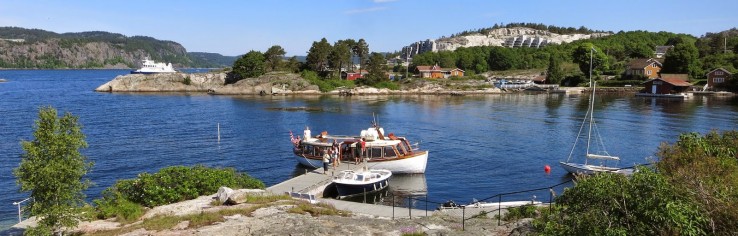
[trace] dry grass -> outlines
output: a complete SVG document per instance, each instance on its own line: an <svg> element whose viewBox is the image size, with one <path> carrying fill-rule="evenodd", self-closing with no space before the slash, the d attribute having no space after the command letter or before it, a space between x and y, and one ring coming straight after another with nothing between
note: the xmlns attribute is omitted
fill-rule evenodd
<svg viewBox="0 0 738 236"><path fill-rule="evenodd" d="M91 235L118 235L128 233L140 229L144 229L148 231L158 231L170 229L182 222L189 221L188 229L193 229L225 221L225 216L241 215L246 216L252 216L253 212L259 209L279 205L294 206L287 212L299 214L309 213L311 216L330 215L350 216L350 212L340 211L331 205L323 203L313 204L304 201L291 199L288 195L246 195L247 204L239 206L225 207L219 210L210 212L202 212L198 214L194 214L182 216L157 216L124 226L118 229L101 231L88 234Z"/></svg>

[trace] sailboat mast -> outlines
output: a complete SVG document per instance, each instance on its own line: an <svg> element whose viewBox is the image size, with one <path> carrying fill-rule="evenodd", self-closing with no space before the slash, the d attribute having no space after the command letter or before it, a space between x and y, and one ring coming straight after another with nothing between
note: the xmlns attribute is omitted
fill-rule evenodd
<svg viewBox="0 0 738 236"><path fill-rule="evenodd" d="M587 157L589 154L589 152L591 140L592 126L594 121L593 115L594 111L594 101L595 97L596 83L593 84L592 79L592 67L594 48L591 48L590 53L590 58L589 83L592 90L592 94L590 98L590 103L589 112L588 112L590 116L588 134L586 153ZM585 158L585 166L587 163L589 158Z"/></svg>
<svg viewBox="0 0 738 236"><path fill-rule="evenodd" d="M596 87L596 81L595 83L594 81L593 86L592 94L590 102L590 120L589 125L588 136L586 154L589 155L590 144L592 131L592 128L594 121L593 115L594 111L594 103ZM585 159L585 164L587 164L587 159Z"/></svg>

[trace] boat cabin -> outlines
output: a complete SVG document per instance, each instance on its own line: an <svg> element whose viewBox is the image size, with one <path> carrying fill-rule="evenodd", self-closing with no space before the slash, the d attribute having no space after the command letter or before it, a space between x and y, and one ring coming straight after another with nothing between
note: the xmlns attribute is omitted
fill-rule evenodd
<svg viewBox="0 0 738 236"><path fill-rule="evenodd" d="M397 137L391 133L386 137L379 137L382 131L380 127L380 132L368 130L359 137L343 136L331 136L326 133L300 141L294 151L296 155L316 158L320 157L335 145L338 146L339 159L344 160L355 160L363 158L374 159L393 159L414 154L413 150L408 140L403 137Z"/></svg>

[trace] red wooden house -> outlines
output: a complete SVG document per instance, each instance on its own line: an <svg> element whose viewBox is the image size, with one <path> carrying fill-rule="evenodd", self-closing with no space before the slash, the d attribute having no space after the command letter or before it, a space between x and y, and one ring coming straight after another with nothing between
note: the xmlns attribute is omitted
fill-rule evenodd
<svg viewBox="0 0 738 236"><path fill-rule="evenodd" d="M723 85L731 79L732 73L722 68L718 68L711 71L706 74L707 80L707 87L713 90L722 90Z"/></svg>
<svg viewBox="0 0 738 236"><path fill-rule="evenodd" d="M645 93L654 94L675 94L685 92L691 85L687 80L688 76L685 74L662 74L661 77L651 79L643 83L645 88Z"/></svg>

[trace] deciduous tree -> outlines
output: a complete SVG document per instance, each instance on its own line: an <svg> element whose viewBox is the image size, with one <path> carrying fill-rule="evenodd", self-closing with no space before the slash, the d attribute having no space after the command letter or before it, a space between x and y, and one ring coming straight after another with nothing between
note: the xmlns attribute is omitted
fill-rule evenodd
<svg viewBox="0 0 738 236"><path fill-rule="evenodd" d="M284 56L286 53L284 49L280 46L278 45L274 45L269 48L264 54L265 62L265 67L267 71L276 71L281 66Z"/></svg>
<svg viewBox="0 0 738 236"><path fill-rule="evenodd" d="M22 141L21 145L24 152L21 156L20 166L13 171L22 192L30 192L31 200L25 208L33 215L40 219L39 225L42 230L34 232L59 232L65 227L74 227L82 217L81 212L85 197L83 191L89 187L91 182L84 177L93 165L85 156L80 153L80 149L87 147L85 136L81 131L82 127L78 122L78 117L68 113L61 117L57 117L57 111L51 107L45 107L40 109L35 125L34 139L30 141Z"/></svg>
<svg viewBox="0 0 738 236"><path fill-rule="evenodd" d="M701 66L699 59L699 53L697 48L692 40L685 39L684 37L676 37L668 41L674 43L674 48L668 51L665 57L663 65L662 73L673 73L688 74L693 79L700 78L703 76Z"/></svg>
<svg viewBox="0 0 738 236"><path fill-rule="evenodd" d="M260 52L251 50L247 53L237 60L234 64L233 69L233 73L235 73L239 79L252 78L260 76L265 73L264 63L265 59L263 54Z"/></svg>
<svg viewBox="0 0 738 236"><path fill-rule="evenodd" d="M575 49L572 55L574 62L578 64L581 71L587 76L589 76L590 68L592 68L592 75L594 76L602 74L602 71L606 71L608 67L607 61L607 57L602 50L590 43L584 43ZM592 62L590 67L590 61Z"/></svg>
<svg viewBox="0 0 738 236"><path fill-rule="evenodd" d="M546 79L547 83L552 84L559 84L563 78L564 77L563 72L560 67L560 65L559 60L556 59L554 55L550 55L549 61L549 65L547 70Z"/></svg>

